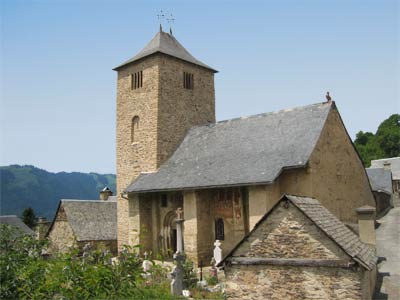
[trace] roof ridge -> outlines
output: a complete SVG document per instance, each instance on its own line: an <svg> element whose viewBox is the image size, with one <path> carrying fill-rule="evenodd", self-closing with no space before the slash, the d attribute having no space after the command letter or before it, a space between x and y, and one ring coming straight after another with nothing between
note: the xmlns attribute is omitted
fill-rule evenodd
<svg viewBox="0 0 400 300"><path fill-rule="evenodd" d="M252 115L242 116L230 119L222 120L215 123L218 123L228 122L230 121L247 119L252 118L274 114L289 112L300 109L304 109L309 107L318 106L326 104L331 104L328 102L318 102L316 103L310 104L302 106L291 107L289 108L281 109L274 111L266 112Z"/></svg>
<svg viewBox="0 0 400 300"><path fill-rule="evenodd" d="M92 199L94 200L86 199L61 199L61 202L97 202L106 203L115 202L113 201L102 200Z"/></svg>
<svg viewBox="0 0 400 300"><path fill-rule="evenodd" d="M190 128L194 128L205 127L212 127L216 125L221 124L233 122L242 120L251 119L259 117L262 117L286 112L290 112L296 110L310 108L308 107L320 106L329 104L330 105L331 103L324 101L326 102L319 102L302 106L291 107L289 108L281 109L274 111L266 112L252 115L248 115L236 117L229 119L221 120L214 123L211 123L203 125L195 125Z"/></svg>

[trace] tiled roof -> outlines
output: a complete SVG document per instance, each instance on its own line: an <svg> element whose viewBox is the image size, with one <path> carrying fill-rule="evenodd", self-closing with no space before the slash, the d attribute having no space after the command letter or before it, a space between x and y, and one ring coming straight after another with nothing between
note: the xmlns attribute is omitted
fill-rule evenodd
<svg viewBox="0 0 400 300"><path fill-rule="evenodd" d="M325 102L311 105L248 117L244 117L192 128L178 148L168 161L161 166L157 172L153 173L141 174L131 185L126 188L125 192L140 192L212 187L257 184L273 182L285 168L292 168L305 167L322 131L329 113L334 104Z"/></svg>
<svg viewBox="0 0 400 300"><path fill-rule="evenodd" d="M337 218L317 200L312 198L289 195L283 195L278 203L285 200L289 200L296 207L307 217L348 255L356 262L368 270L372 270L377 262L377 258L374 248L362 242L356 234L352 231L342 222ZM261 218L249 234L247 234L223 260L218 265L220 266L234 254L235 250L239 248L240 245L248 239L257 228L272 212L277 205L277 203L272 209Z"/></svg>
<svg viewBox="0 0 400 300"><path fill-rule="evenodd" d="M30 235L34 235L34 231L30 228L24 223L23 223L21 219L15 215L2 215L4 216L0 216L0 224L4 224L9 225L16 228L20 229L22 233Z"/></svg>
<svg viewBox="0 0 400 300"><path fill-rule="evenodd" d="M287 195L286 198L288 199L297 207L329 237L336 243L351 257L367 269L370 270L376 265L377 259L374 248L362 242L357 235L353 232L342 222L336 217L317 200L312 198Z"/></svg>
<svg viewBox="0 0 400 300"><path fill-rule="evenodd" d="M217 73L217 71L193 57L177 40L174 36L166 32L160 31L154 37L139 53L132 58L113 69L116 70L128 64L141 59L150 55L157 53L162 53L188 62L197 65Z"/></svg>
<svg viewBox="0 0 400 300"><path fill-rule="evenodd" d="M76 237L77 241L100 240L117 240L117 202L108 200L107 201L89 200L71 200L61 200L61 205L64 209L66 214L67 220L71 227Z"/></svg>
<svg viewBox="0 0 400 300"><path fill-rule="evenodd" d="M393 190L392 183L392 172L383 168L367 168L366 171L373 191L382 191L386 193L391 195Z"/></svg>

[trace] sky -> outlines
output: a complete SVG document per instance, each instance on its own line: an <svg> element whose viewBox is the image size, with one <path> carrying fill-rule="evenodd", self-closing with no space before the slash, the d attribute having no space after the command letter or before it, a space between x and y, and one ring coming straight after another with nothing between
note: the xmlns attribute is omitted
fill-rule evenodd
<svg viewBox="0 0 400 300"><path fill-rule="evenodd" d="M353 139L359 130L375 132L380 123L394 113L400 113L400 1L339 0L212 1L42 0L0 0L1 29L0 67L0 165L29 164L54 172L67 171L115 173L116 75L112 68L132 57L144 47L158 31L159 25L157 15L161 9L167 17L172 13L175 20L173 27L174 36L198 59L219 71L215 77L217 121L227 119L311 104L325 101L326 90L330 92L337 105L347 129ZM168 24L164 20L164 29L168 32Z"/></svg>

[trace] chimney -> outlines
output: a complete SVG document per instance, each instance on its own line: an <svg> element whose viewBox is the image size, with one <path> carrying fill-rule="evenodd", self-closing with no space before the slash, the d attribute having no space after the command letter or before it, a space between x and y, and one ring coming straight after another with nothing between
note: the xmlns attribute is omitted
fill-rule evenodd
<svg viewBox="0 0 400 300"><path fill-rule="evenodd" d="M40 240L46 239L45 238L45 236L50 226L50 221L49 223L45 217L40 217L39 216L37 225L36 230L37 239Z"/></svg>
<svg viewBox="0 0 400 300"><path fill-rule="evenodd" d="M113 193L110 188L106 186L101 192L100 190L100 200L107 201L109 197L113 195Z"/></svg>
<svg viewBox="0 0 400 300"><path fill-rule="evenodd" d="M375 222L375 216L376 210L375 208L371 206L366 205L356 209L357 215L358 215L359 235L361 241L367 244L374 246L376 245Z"/></svg>

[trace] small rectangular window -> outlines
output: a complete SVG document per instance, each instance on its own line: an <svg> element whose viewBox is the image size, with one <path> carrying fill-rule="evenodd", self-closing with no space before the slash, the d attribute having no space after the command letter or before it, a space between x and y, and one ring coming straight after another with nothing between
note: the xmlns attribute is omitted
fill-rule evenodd
<svg viewBox="0 0 400 300"><path fill-rule="evenodd" d="M134 89L142 88L143 86L143 71L138 71L140 72L136 72L132 74L131 75L131 87L132 91Z"/></svg>

